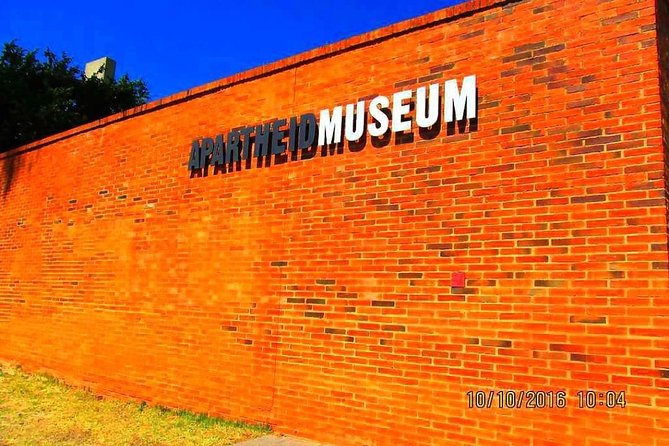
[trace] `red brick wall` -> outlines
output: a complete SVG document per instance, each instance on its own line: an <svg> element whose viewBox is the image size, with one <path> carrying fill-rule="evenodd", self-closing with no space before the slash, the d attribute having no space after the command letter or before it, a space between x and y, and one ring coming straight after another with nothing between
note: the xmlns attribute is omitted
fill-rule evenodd
<svg viewBox="0 0 669 446"><path fill-rule="evenodd" d="M655 0L554 0L506 2L480 0L432 14L232 77L48 139L0 156L0 359L15 361L32 370L44 370L105 395L119 395L222 416L272 423L277 430L342 445L667 444L669 437L669 312L665 180ZM192 140L235 128L330 107L476 73L480 112L477 125L426 141L416 132L414 141L362 149L299 160L191 179L186 168ZM567 408L468 409L467 390L567 391ZM627 407L579 409L576 393L585 389L626 391ZM466 272L465 288L450 288L454 271Z"/></svg>
<svg viewBox="0 0 669 446"><path fill-rule="evenodd" d="M660 68L661 94L663 139L665 170L665 183L667 203L668 221L669 219L669 4L666 2L657 2L657 19L658 49ZM669 226L667 232L669 233Z"/></svg>

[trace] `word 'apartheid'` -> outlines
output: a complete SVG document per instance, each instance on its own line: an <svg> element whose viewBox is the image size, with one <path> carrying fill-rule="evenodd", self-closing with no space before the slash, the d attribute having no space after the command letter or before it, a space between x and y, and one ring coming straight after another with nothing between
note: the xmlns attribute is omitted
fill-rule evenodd
<svg viewBox="0 0 669 446"><path fill-rule="evenodd" d="M278 119L268 123L231 130L225 138L222 134L193 141L188 166L189 170L201 169L211 165L220 166L237 161L249 159L253 147L252 156L258 158L271 154L279 155L288 151L304 150L315 145L322 146L341 143L343 126L343 137L350 142L359 141L364 135L366 111L371 116L372 122L367 124L366 131L373 137L380 137L389 132L407 132L412 130L413 121L408 115L411 108L409 101L413 98L414 90L404 90L393 94L391 99L385 96L378 96L367 103L362 101L344 106L321 110L319 119L312 113L304 114L298 118ZM456 79L447 80L444 84L434 84L418 88L415 92L416 109L415 120L418 128L429 128L436 124L439 117L439 101L443 94L443 119L445 123L476 118L476 75L464 77L460 90Z"/></svg>

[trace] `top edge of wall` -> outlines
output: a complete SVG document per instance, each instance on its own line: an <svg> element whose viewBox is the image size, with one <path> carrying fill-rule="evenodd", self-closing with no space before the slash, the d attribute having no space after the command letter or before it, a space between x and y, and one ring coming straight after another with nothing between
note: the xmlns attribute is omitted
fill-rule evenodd
<svg viewBox="0 0 669 446"><path fill-rule="evenodd" d="M415 18L409 19L337 42L313 49L270 63L263 65L193 88L96 120L15 148L0 154L0 159L11 157L40 148L64 139L116 122L173 105L248 81L267 76L292 68L391 38L395 37L454 20L501 5L519 2L523 0L470 0L462 3L432 12Z"/></svg>

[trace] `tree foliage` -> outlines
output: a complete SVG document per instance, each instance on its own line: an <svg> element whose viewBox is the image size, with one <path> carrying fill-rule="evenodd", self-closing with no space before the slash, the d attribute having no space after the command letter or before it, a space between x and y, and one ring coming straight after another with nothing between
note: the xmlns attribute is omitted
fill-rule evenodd
<svg viewBox="0 0 669 446"><path fill-rule="evenodd" d="M64 53L59 57L48 49L43 52L43 58L39 57L38 50L28 51L18 45L15 41L5 43L0 58L0 152L4 151L64 130L146 103L149 93L143 80L130 80L127 74L112 82L106 82L95 77L86 78L82 70L72 64L72 59Z"/></svg>

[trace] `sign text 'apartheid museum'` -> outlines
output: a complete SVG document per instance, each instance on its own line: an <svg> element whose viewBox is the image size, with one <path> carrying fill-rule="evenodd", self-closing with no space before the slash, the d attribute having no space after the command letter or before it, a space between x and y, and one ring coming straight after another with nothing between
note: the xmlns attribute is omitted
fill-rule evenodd
<svg viewBox="0 0 669 446"><path fill-rule="evenodd" d="M391 128L393 132L408 132L412 130L412 120L407 116L411 110L410 101L413 97L413 90L403 90L393 94L391 99L382 95L374 97L367 105L363 100L345 106L345 114L342 106L321 110L319 120L312 112L287 119L277 119L267 123L230 130L226 136L219 134L213 138L207 137L193 141L188 166L189 170L193 171L211 166L222 167L230 163L249 159L252 145L254 158L283 154L287 149L292 152L308 149L316 144L322 146L341 143L343 126L345 139L350 142L360 141L366 130L371 137L383 137ZM447 123L476 118L477 106L476 75L464 76L461 90L456 79L447 80L443 85L436 83L416 89L416 107L415 122L420 129L427 129L437 124L440 112L439 100L443 98L443 122ZM365 128L367 112L374 120Z"/></svg>

